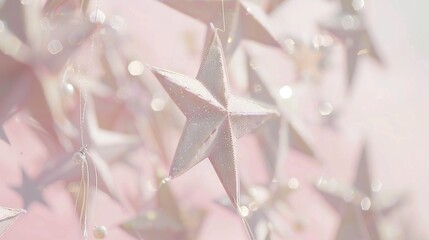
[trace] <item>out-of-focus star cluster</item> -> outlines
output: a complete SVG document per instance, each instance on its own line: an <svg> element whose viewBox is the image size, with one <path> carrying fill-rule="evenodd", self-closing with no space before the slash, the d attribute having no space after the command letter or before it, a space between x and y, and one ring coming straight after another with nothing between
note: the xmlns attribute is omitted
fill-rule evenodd
<svg viewBox="0 0 429 240"><path fill-rule="evenodd" d="M146 0L142 1L82 0L0 0L0 239L115 239L180 240L246 239L257 240L313 239L330 240L412 240L429 239L427 207L429 196L425 182L429 181L426 144L429 140L426 82L422 80L429 74L428 57L413 48L412 39L406 34L398 35L398 29L407 29L399 8L392 1L348 0Z"/></svg>

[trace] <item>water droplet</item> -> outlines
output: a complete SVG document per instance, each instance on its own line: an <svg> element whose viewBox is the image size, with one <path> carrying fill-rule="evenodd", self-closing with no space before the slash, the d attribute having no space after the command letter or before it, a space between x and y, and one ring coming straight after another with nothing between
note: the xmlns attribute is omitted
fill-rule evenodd
<svg viewBox="0 0 429 240"><path fill-rule="evenodd" d="M144 66L140 61L134 60L128 64L128 69L129 73L133 76L137 76L141 75L144 71Z"/></svg>
<svg viewBox="0 0 429 240"><path fill-rule="evenodd" d="M328 180L324 177L320 177L317 182L317 186L318 188L322 188L328 184Z"/></svg>
<svg viewBox="0 0 429 240"><path fill-rule="evenodd" d="M380 180L377 180L371 183L371 188L373 192L377 192L381 191L383 184Z"/></svg>
<svg viewBox="0 0 429 240"><path fill-rule="evenodd" d="M249 203L249 208L251 211L255 211L259 209L259 204L253 201L254 202Z"/></svg>
<svg viewBox="0 0 429 240"><path fill-rule="evenodd" d="M152 110L158 112L158 111L162 111L165 108L166 102L163 98L153 98L150 105L151 105Z"/></svg>
<svg viewBox="0 0 429 240"><path fill-rule="evenodd" d="M358 11L364 8L365 3L364 0L353 0L352 3L353 9L356 11Z"/></svg>
<svg viewBox="0 0 429 240"><path fill-rule="evenodd" d="M252 8L248 7L246 9L246 15L250 15L251 13L251 9Z"/></svg>
<svg viewBox="0 0 429 240"><path fill-rule="evenodd" d="M319 107L319 113L323 116L327 116L331 114L333 110L333 108L332 104L328 102L326 102L322 103Z"/></svg>
<svg viewBox="0 0 429 240"><path fill-rule="evenodd" d="M167 184L170 180L171 182L171 177L165 177L167 178L163 178L161 181L161 184Z"/></svg>
<svg viewBox="0 0 429 240"><path fill-rule="evenodd" d="M78 151L80 152L75 153L73 157L73 161L77 164L80 165L84 162L86 161L86 157L85 155L82 151Z"/></svg>
<svg viewBox="0 0 429 240"><path fill-rule="evenodd" d="M120 30L124 27L125 23L125 21L122 17L115 15L117 16L113 16L110 20L109 23L112 28L118 31L119 30Z"/></svg>
<svg viewBox="0 0 429 240"><path fill-rule="evenodd" d="M156 219L157 217L157 213L153 211L148 211L146 214L146 218L152 221Z"/></svg>
<svg viewBox="0 0 429 240"><path fill-rule="evenodd" d="M150 190L148 191L154 192L158 191L158 187L155 181L153 180L148 180L146 183L146 187Z"/></svg>
<svg viewBox="0 0 429 240"><path fill-rule="evenodd" d="M292 97L293 93L293 91L291 87L287 85L284 86L280 88L279 93L280 97L284 99L288 99Z"/></svg>
<svg viewBox="0 0 429 240"><path fill-rule="evenodd" d="M247 217L249 215L250 211L248 207L244 205L243 204L240 208L239 206L239 213L241 217Z"/></svg>
<svg viewBox="0 0 429 240"><path fill-rule="evenodd" d="M285 40L284 41L284 42L286 49L287 50L289 54L293 54L295 50L295 41L293 39L289 38Z"/></svg>
<svg viewBox="0 0 429 240"><path fill-rule="evenodd" d="M49 52L50 53L54 55L57 54L63 50L63 46L61 42L58 40L53 40L49 42L47 47Z"/></svg>
<svg viewBox="0 0 429 240"><path fill-rule="evenodd" d="M4 51L2 52L7 55L14 56L20 51L22 44L20 40L14 36L10 36L6 35L7 36L2 36L3 40L8 43L7 46L8 47L2 46L0 46L0 51Z"/></svg>
<svg viewBox="0 0 429 240"><path fill-rule="evenodd" d="M105 13L98 9L96 10L95 10L90 13L89 20L93 23L98 23L103 24L106 18Z"/></svg>
<svg viewBox="0 0 429 240"><path fill-rule="evenodd" d="M355 196L355 192L352 190L348 190L344 192L343 195L343 200L346 202L352 202Z"/></svg>
<svg viewBox="0 0 429 240"><path fill-rule="evenodd" d="M93 235L95 239L104 239L106 237L107 233L107 228L104 226L96 226L93 231Z"/></svg>
<svg viewBox="0 0 429 240"><path fill-rule="evenodd" d="M80 189L80 187L78 183L76 182L72 182L67 185L67 190L71 193L78 193Z"/></svg>
<svg viewBox="0 0 429 240"><path fill-rule="evenodd" d="M43 17L40 21L40 26L43 31L46 31L50 29L50 22L48 18L47 17Z"/></svg>
<svg viewBox="0 0 429 240"><path fill-rule="evenodd" d="M290 180L289 178L288 184L287 182L289 188L293 190L297 189L298 188L300 184L299 181L295 178L291 178Z"/></svg>
<svg viewBox="0 0 429 240"><path fill-rule="evenodd" d="M314 49L320 49L320 47L328 47L332 45L333 43L333 38L331 36L323 34L319 34L315 36L314 36L312 41Z"/></svg>
<svg viewBox="0 0 429 240"><path fill-rule="evenodd" d="M21 0L21 4L23 5L27 5L31 3L33 1L31 0Z"/></svg>
<svg viewBox="0 0 429 240"><path fill-rule="evenodd" d="M370 209L371 205L371 200L367 197L366 197L362 199L361 202L361 209L364 211L368 211Z"/></svg>
<svg viewBox="0 0 429 240"><path fill-rule="evenodd" d="M73 85L72 84L68 82L64 82L62 85L62 89L64 92L65 93L68 95L73 95L75 90Z"/></svg>
<svg viewBox="0 0 429 240"><path fill-rule="evenodd" d="M349 15L345 15L341 20L341 24L345 30L349 30L354 29L358 27L358 21L355 16Z"/></svg>
<svg viewBox="0 0 429 240"><path fill-rule="evenodd" d="M368 49L364 48L364 49L359 50L357 53L358 56L363 55L369 54L370 51Z"/></svg>

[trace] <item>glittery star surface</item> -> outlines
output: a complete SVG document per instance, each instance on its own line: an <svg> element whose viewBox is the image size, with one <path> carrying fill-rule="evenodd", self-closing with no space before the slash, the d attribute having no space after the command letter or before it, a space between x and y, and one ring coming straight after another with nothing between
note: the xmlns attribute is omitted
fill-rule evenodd
<svg viewBox="0 0 429 240"><path fill-rule="evenodd" d="M196 79L191 78L177 73L153 67L153 72L168 93L186 116L187 120L183 133L176 151L170 171L169 177L174 178L182 174L204 159L209 158L218 176L230 199L235 204L239 203L239 186L235 153L235 140L253 130L272 117L277 115L277 111L265 107L250 100L230 95L222 46L216 30L212 27L213 33L207 50Z"/></svg>
<svg viewBox="0 0 429 240"><path fill-rule="evenodd" d="M26 211L22 209L18 209L8 208L0 206L0 238L15 221L20 214L25 212Z"/></svg>

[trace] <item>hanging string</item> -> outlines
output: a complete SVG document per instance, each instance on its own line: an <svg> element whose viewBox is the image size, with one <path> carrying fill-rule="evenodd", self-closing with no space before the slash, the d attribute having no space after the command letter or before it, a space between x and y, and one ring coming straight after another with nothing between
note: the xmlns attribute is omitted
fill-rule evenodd
<svg viewBox="0 0 429 240"><path fill-rule="evenodd" d="M224 32L226 31L225 16L224 0L221 1L222 11L222 17L223 25L223 29L220 29L218 28L219 31Z"/></svg>
<svg viewBox="0 0 429 240"><path fill-rule="evenodd" d="M98 179L97 168L93 160L89 154L85 140L84 134L85 130L85 120L87 100L87 80L83 84L80 76L78 81L79 89L79 117L80 133L81 147L78 153L78 160L81 165L81 178L78 192L76 197L75 206L75 211L77 210L77 206L80 199L82 200L81 203L80 215L79 219L83 232L83 236L85 240L88 238L88 231L87 227L88 223L88 200L90 192L90 174L88 160L90 161L94 169L95 185L94 201L96 201L97 196L98 192ZM91 37L90 53L87 66L91 66L93 62L94 46L94 41L95 37L93 33ZM99 0L97 0L95 8L95 14L93 22L97 24L99 9ZM94 216L94 221L96 226L95 208L95 204L92 209L92 216ZM82 0L81 7L82 14L84 15L84 0Z"/></svg>

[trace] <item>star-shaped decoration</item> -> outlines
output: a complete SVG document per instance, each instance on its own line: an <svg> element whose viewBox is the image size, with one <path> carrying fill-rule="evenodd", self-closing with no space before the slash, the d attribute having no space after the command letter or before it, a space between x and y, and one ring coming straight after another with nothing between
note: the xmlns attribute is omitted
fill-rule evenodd
<svg viewBox="0 0 429 240"><path fill-rule="evenodd" d="M379 63L383 63L374 45L363 18L359 13L365 5L358 6L358 3L364 1L341 0L341 12L332 23L322 25L322 29L324 29L334 37L342 42L346 50L347 78L349 87L353 84L353 78L354 78L359 58L364 55L368 55Z"/></svg>
<svg viewBox="0 0 429 240"><path fill-rule="evenodd" d="M84 132L84 140L87 145L87 157L90 176L90 185L94 186L94 175L96 170L98 177L98 187L118 202L122 202L122 199L116 186L111 173L111 165L125 159L127 154L140 146L138 138L134 136L111 131L100 128L98 122L92 98L88 96L86 107L85 123L83 128ZM47 166L45 170L39 175L39 180L45 187L53 182L60 180L65 180L71 182L77 181L82 177L81 166L74 161L75 154L79 151L61 154L54 162L55 164ZM74 143L77 147L81 143L80 138L76 138Z"/></svg>
<svg viewBox="0 0 429 240"><path fill-rule="evenodd" d="M4 207L0 206L0 237L1 237L17 219L21 214L26 212L25 210L21 209L16 209Z"/></svg>
<svg viewBox="0 0 429 240"><path fill-rule="evenodd" d="M239 45L240 41L244 39L252 40L265 45L278 48L282 47L272 33L269 27L269 22L267 17L263 10L258 5L242 0L189 0L185 1L181 0L162 0L161 2L179 11L208 25L213 23L216 28L223 30L218 33L225 51L225 55L228 61L230 59Z"/></svg>
<svg viewBox="0 0 429 240"><path fill-rule="evenodd" d="M22 198L24 202L24 206L23 207L24 209L28 209L31 204L35 202L38 202L46 206L48 206L48 205L43 196L43 194L40 185L37 181L32 180L23 169L21 170L22 174L22 181L20 186L12 187Z"/></svg>
<svg viewBox="0 0 429 240"><path fill-rule="evenodd" d="M285 43L285 47L291 58L295 64L296 70L297 79L301 80L304 79L316 80L320 79L322 67L324 59L324 47L317 44L309 44L292 38L288 38L284 41Z"/></svg>
<svg viewBox="0 0 429 240"><path fill-rule="evenodd" d="M282 114L282 115L273 117L263 124L260 128L255 131L259 143L264 154L267 170L270 178L273 178L278 167L278 161L284 157L286 150L284 146L288 144L290 147L303 153L313 158L314 153L308 141L296 126L296 119L287 117L291 115L283 112L278 100L271 92L268 85L262 80L261 75L258 71L256 66L252 62L248 56L248 73L249 89L250 95L253 99L257 100L266 105L276 109Z"/></svg>
<svg viewBox="0 0 429 240"><path fill-rule="evenodd" d="M174 195L168 184L162 184L156 193L155 199L156 203L156 209L145 211L134 218L120 225L121 229L122 229L131 235L137 238L141 238L149 240L192 240L197 239L197 235L200 230L206 214L204 210L198 209L191 212L186 212L182 210L178 203L178 201ZM157 182L162 182L160 171L156 171Z"/></svg>
<svg viewBox="0 0 429 240"><path fill-rule="evenodd" d="M390 202L387 204L383 204L374 197L374 193L379 192L383 183L376 181L371 181L366 150L364 146L353 186L353 187L341 184L334 180L329 180L322 178L318 182L316 187L329 204L341 214L342 218L336 239L340 240L351 239L360 239L377 240L381 239L381 234L378 225L379 216L385 216L391 212L403 203L404 198L402 197L397 201Z"/></svg>
<svg viewBox="0 0 429 240"><path fill-rule="evenodd" d="M215 202L234 213L238 213L245 221L246 230L247 230L252 240L265 240L269 239L273 236L278 236L283 239L286 238L284 223L278 221L279 217L286 217L290 219L295 218L291 214L290 206L288 206L287 197L300 186L299 185L298 179L292 178L288 180L288 184L277 184L273 185L269 188L257 186L253 186L249 188L243 187L242 196L242 204L238 210L232 206L230 202L225 198L220 199ZM298 222L296 222L296 226L298 226Z"/></svg>
<svg viewBox="0 0 429 240"><path fill-rule="evenodd" d="M68 12L57 15L43 16L41 8L37 2L26 2L6 0L0 9L0 20L5 23L0 34L0 70L5 78L0 96L4 104L0 110L0 116L10 112L15 108L19 110L27 110L31 119L37 121L29 121L31 125L43 130L58 140L61 134L58 130L63 130L64 126L70 125L65 116L65 112L62 108L61 91L54 91L54 89L61 90L60 73L72 55L93 32L97 26L84 18L77 18L75 14ZM4 123L5 119L0 119L0 124Z"/></svg>
<svg viewBox="0 0 429 240"><path fill-rule="evenodd" d="M196 79L192 78L170 71L152 67L152 71L167 92L187 118L187 121L177 148L169 174L170 179L179 176L206 158L208 157L230 199L237 207L239 201L239 183L236 165L235 148L236 139L250 132L272 117L278 114L275 110L263 106L250 100L230 95L226 70L226 65L221 43L216 29L212 26L213 33L198 73Z"/></svg>

